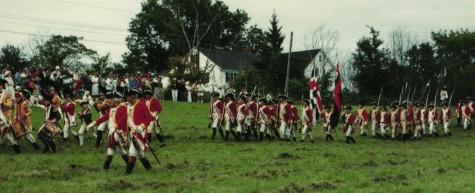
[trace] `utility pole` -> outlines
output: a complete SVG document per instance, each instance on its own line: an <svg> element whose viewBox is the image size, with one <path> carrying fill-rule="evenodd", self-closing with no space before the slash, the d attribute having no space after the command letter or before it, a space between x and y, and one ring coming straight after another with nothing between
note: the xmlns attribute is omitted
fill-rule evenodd
<svg viewBox="0 0 475 193"><path fill-rule="evenodd" d="M285 95L288 95L288 88L289 72L290 68L291 54L292 46L293 36L293 32L291 32L290 41L290 45L289 49L288 58L287 70L285 84Z"/></svg>

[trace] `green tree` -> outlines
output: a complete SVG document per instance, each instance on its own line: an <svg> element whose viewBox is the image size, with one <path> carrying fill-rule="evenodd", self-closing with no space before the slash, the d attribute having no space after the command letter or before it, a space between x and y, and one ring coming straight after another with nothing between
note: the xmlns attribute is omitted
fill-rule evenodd
<svg viewBox="0 0 475 193"><path fill-rule="evenodd" d="M222 49L231 50L237 48L241 48L244 41L246 29L245 26L250 19L245 12L239 9L233 12L221 1L203 0L192 0L188 1L176 0L166 0L162 1L154 0L146 0L142 5L142 11L131 21L129 30L131 33L127 39L127 43L130 51L123 55L124 62L133 67L150 67L160 70L167 68L165 61L171 56L176 57L189 57L193 50L203 47L211 49ZM195 71L199 71L197 64L189 64L189 71L197 76L201 75Z"/></svg>
<svg viewBox="0 0 475 193"><path fill-rule="evenodd" d="M6 44L5 46L1 48L0 55L0 64L8 64L16 70L20 70L25 67L27 66L27 62L26 55L25 55L20 47L16 47L10 44Z"/></svg>
<svg viewBox="0 0 475 193"><path fill-rule="evenodd" d="M53 35L42 45L38 47L38 54L32 57L31 61L35 63L45 67L64 66L66 69L75 71L79 70L83 70L89 66L82 61L86 59L91 59L97 54L96 51L90 49L78 41L83 39L82 37L70 36Z"/></svg>
<svg viewBox="0 0 475 193"><path fill-rule="evenodd" d="M388 50L381 47L383 40L379 39L379 31L376 31L373 27L369 27L370 31L371 37L364 37L360 39L357 43L357 47L356 52L352 53L352 64L356 71L354 79L355 84L361 95L365 96L369 95L374 96L378 95L383 84L386 89L392 89L388 83L393 80L387 77L392 77L390 71L391 63L390 54Z"/></svg>
<svg viewBox="0 0 475 193"><path fill-rule="evenodd" d="M269 91L276 92L279 88L283 88L285 83L286 71L286 63L283 62L284 58L281 53L283 49L282 44L285 37L282 33L282 26L279 26L278 22L277 15L274 13L270 22L271 26L265 33L266 44L263 49L263 53L261 57L261 61L256 64L256 67L262 71L262 75L266 81L265 84Z"/></svg>

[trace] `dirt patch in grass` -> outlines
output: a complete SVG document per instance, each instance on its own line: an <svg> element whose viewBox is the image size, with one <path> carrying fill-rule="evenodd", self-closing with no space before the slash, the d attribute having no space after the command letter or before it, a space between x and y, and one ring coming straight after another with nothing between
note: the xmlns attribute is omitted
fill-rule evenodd
<svg viewBox="0 0 475 193"><path fill-rule="evenodd" d="M377 167L379 166L378 163L372 160L368 160L368 161L360 163L354 163L350 164L346 163L341 166L344 169L349 169L365 167Z"/></svg>
<svg viewBox="0 0 475 193"><path fill-rule="evenodd" d="M437 171L437 173L442 174L446 173L447 171L443 168L439 168Z"/></svg>
<svg viewBox="0 0 475 193"><path fill-rule="evenodd" d="M374 182L381 182L388 181L403 180L407 179L407 176L402 174L398 175L390 175L386 176L376 177L371 180Z"/></svg>
<svg viewBox="0 0 475 193"><path fill-rule="evenodd" d="M323 157L328 158L335 158L338 156L336 154L330 153L325 153L323 156Z"/></svg>
<svg viewBox="0 0 475 193"><path fill-rule="evenodd" d="M292 182L293 183L287 184L287 185L283 187L278 190L279 193L300 193L304 192L306 188L303 186L296 184Z"/></svg>
<svg viewBox="0 0 475 193"><path fill-rule="evenodd" d="M405 164L409 162L408 160L404 160L399 162L398 161L394 161L390 159L390 160L387 161L387 164L395 166Z"/></svg>
<svg viewBox="0 0 475 193"><path fill-rule="evenodd" d="M263 179L264 180L280 176L286 177L292 171L284 170L280 170L268 169L264 171L259 171L255 170L247 173L244 175L247 177Z"/></svg>
<svg viewBox="0 0 475 193"><path fill-rule="evenodd" d="M257 151L253 148L248 148L240 150L242 152L252 152Z"/></svg>
<svg viewBox="0 0 475 193"><path fill-rule="evenodd" d="M201 140L205 140L210 138L206 136L205 136L199 136L198 139Z"/></svg>
<svg viewBox="0 0 475 193"><path fill-rule="evenodd" d="M101 169L92 167L79 164L70 164L69 167L70 170L73 171L83 170L92 172L96 172L101 171L99 170Z"/></svg>
<svg viewBox="0 0 475 193"><path fill-rule="evenodd" d="M138 188L131 183L131 182L124 180L121 179L121 180L116 181L105 184L105 190L110 191L116 192L117 191L123 191L127 189L131 190L135 190Z"/></svg>
<svg viewBox="0 0 475 193"><path fill-rule="evenodd" d="M145 188L146 187L149 187L153 189L161 188L166 187L176 186L180 184L176 182L171 181L173 182L150 182L144 183Z"/></svg>
<svg viewBox="0 0 475 193"><path fill-rule="evenodd" d="M312 151L312 149L304 147L300 148L297 148L294 150L299 151Z"/></svg>
<svg viewBox="0 0 475 193"><path fill-rule="evenodd" d="M323 181L325 182L318 182L312 183L308 185L309 189L311 189L315 191L322 191L327 190L336 189L338 185L335 184L327 181Z"/></svg>
<svg viewBox="0 0 475 193"><path fill-rule="evenodd" d="M167 163L165 166L165 168L172 170L181 169L187 168L186 167L190 164L186 161L185 161L181 163Z"/></svg>
<svg viewBox="0 0 475 193"><path fill-rule="evenodd" d="M389 156L402 157L407 157L407 155L403 153L398 152L394 152L395 151L386 154Z"/></svg>
<svg viewBox="0 0 475 193"><path fill-rule="evenodd" d="M302 159L303 157L297 155L293 155L289 153L285 152L281 153L277 156L277 159Z"/></svg>
<svg viewBox="0 0 475 193"><path fill-rule="evenodd" d="M163 138L167 140L173 140L176 138L172 135L164 135Z"/></svg>
<svg viewBox="0 0 475 193"><path fill-rule="evenodd" d="M216 165L217 164L206 162L200 162L195 166L201 170L207 170Z"/></svg>

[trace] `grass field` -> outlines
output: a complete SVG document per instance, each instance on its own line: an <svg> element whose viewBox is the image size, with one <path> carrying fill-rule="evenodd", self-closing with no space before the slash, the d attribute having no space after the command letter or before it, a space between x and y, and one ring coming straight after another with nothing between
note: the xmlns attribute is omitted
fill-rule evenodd
<svg viewBox="0 0 475 193"><path fill-rule="evenodd" d="M226 143L220 140L210 141L211 130L207 129L207 112L209 104L163 102L164 109L161 115L161 121L167 140L167 147L159 149L155 139L151 144L157 152L162 165L157 164L150 153L146 153L154 168L148 172L138 161L132 175L124 176L125 164L117 154L109 170L105 171L101 168L105 157L105 146L99 149L94 148L94 139L88 134L85 140L85 146L81 147L73 140L66 142L57 141L58 150L57 154L35 152L29 144L23 142L22 146L23 154L16 155L10 147L0 145L0 192L189 192L378 192L475 192L475 185L472 181L475 177L474 168L475 158L473 130L466 132L453 126L453 137L426 138L420 141L403 142L399 141L385 141L355 136L357 144L346 144L341 131L335 137L335 141L331 143L324 141L325 136L321 129L321 124L315 129L316 143L285 142L239 143L232 142ZM43 112L38 109L34 109L33 123L35 128L39 127L42 123Z"/></svg>

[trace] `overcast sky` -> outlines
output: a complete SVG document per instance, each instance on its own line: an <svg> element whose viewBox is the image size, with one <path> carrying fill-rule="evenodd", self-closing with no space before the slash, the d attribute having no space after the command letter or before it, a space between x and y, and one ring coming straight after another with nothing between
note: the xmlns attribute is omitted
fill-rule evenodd
<svg viewBox="0 0 475 193"><path fill-rule="evenodd" d="M357 41L363 36L367 36L369 31L364 25L371 25L381 32L381 37L387 40L388 32L399 27L412 31L420 41L430 41L430 31L437 31L441 29L454 29L467 28L475 31L475 0L344 0L224 0L231 10L242 9L246 11L251 18L249 25L256 24L260 27L267 30L272 13L276 12L287 38L284 43L284 50L288 50L290 31L294 32L294 50L304 50L304 34L323 24L340 33L340 39L337 45L338 49L344 52L350 52L355 50ZM97 51L101 54L111 53L113 62L121 62L121 55L128 50L125 43L129 21L141 10L140 0L0 0L0 47L7 43L27 47L28 43L31 38L28 34L55 34L83 36L86 41L82 41L86 46Z"/></svg>

